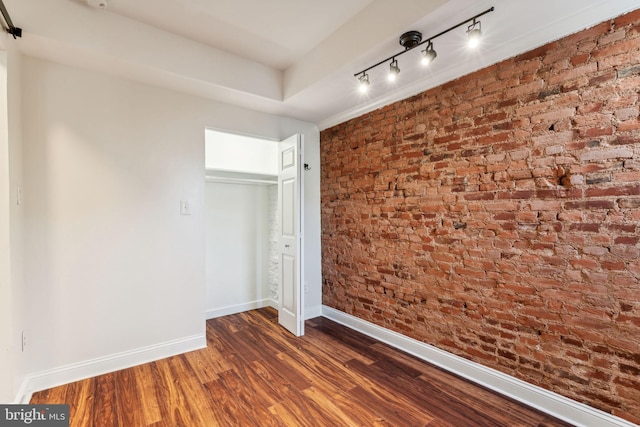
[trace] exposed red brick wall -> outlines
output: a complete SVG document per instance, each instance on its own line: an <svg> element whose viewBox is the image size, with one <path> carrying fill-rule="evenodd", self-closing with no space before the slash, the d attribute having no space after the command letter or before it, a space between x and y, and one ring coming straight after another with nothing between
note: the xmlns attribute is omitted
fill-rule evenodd
<svg viewBox="0 0 640 427"><path fill-rule="evenodd" d="M640 102L640 11L636 11L321 132L322 184L323 302L330 306L640 424Z"/></svg>

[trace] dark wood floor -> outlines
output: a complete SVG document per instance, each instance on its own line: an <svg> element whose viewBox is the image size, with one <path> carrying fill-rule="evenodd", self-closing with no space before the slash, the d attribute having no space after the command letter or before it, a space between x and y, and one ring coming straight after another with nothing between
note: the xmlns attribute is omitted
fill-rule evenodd
<svg viewBox="0 0 640 427"><path fill-rule="evenodd" d="M277 313L272 309L262 309L207 321L207 348L43 391L34 394L30 403L68 403L71 408L71 426L420 426L441 427L484 426L569 426L562 422L471 384L370 338L323 318L307 321L305 337L295 338L278 326L276 320Z"/></svg>

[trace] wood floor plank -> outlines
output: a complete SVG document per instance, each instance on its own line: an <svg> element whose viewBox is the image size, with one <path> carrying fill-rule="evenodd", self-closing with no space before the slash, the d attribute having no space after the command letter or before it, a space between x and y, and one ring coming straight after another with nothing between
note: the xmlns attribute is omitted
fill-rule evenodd
<svg viewBox="0 0 640 427"><path fill-rule="evenodd" d="M436 418L428 423L427 426L430 427L460 427L456 425L439 418Z"/></svg>
<svg viewBox="0 0 640 427"><path fill-rule="evenodd" d="M487 411L493 413L496 418L505 424L513 427L530 425L537 421L542 422L547 416L541 413L535 414L528 408L511 399L499 395L489 390L471 383L459 377L450 374L439 369L432 369L420 375L417 381L425 381L437 387L441 394L462 400L470 407L482 412ZM555 425L560 426L570 426L570 424L558 420Z"/></svg>
<svg viewBox="0 0 640 427"><path fill-rule="evenodd" d="M366 364L374 363L374 359L368 357L354 350L350 347L333 339L322 332L313 328L307 328L304 338L305 342L316 347L317 351L321 352L327 356L332 358L342 363L346 362L353 359L357 359Z"/></svg>
<svg viewBox="0 0 640 427"><path fill-rule="evenodd" d="M119 426L119 415L117 409L117 401L115 379L117 373L109 373L95 377L95 396L94 401L93 422L89 425L104 427ZM70 421L74 422L75 418Z"/></svg>
<svg viewBox="0 0 640 427"><path fill-rule="evenodd" d="M348 345L353 350L358 352L366 356L372 353L372 346L378 342L378 341L363 334L358 333L342 325L336 323L324 318L318 319L318 326L316 329L336 341Z"/></svg>
<svg viewBox="0 0 640 427"><path fill-rule="evenodd" d="M219 382L226 390L226 394L233 396L237 404L249 418L253 420L254 425L281 425L277 420L271 419L268 408L278 401L275 396L269 396L268 393L261 393L264 389L261 387L255 389L247 385L247 376L240 376L236 370L232 370L221 374ZM252 382L255 386L258 383Z"/></svg>
<svg viewBox="0 0 640 427"><path fill-rule="evenodd" d="M264 354L261 359L251 362L252 365L256 365L256 363L260 362L267 366L272 376L277 377L287 389L292 389L300 391L312 386L312 382L309 381L305 373L293 369L284 362L277 355L271 354Z"/></svg>
<svg viewBox="0 0 640 427"><path fill-rule="evenodd" d="M239 365L234 369L221 374L221 379L230 387L234 383L238 393L244 396L247 404L254 405L259 405L264 408L266 408L280 401L279 390L282 386L287 386L281 381L274 381L271 375L271 380L267 380L262 374L265 369L263 365L259 361L255 361L245 365Z"/></svg>
<svg viewBox="0 0 640 427"><path fill-rule="evenodd" d="M222 353L232 353L238 355L244 362L248 363L252 361L260 359L260 349L252 345L251 341L245 341L238 336L239 330L233 332L229 329L223 328L217 332L218 342L223 346L221 350Z"/></svg>
<svg viewBox="0 0 640 427"><path fill-rule="evenodd" d="M248 426L259 425L257 420L252 415L248 414L242 406L229 391L220 380L204 384L213 402L213 417L210 424L214 426L237 425L244 425Z"/></svg>
<svg viewBox="0 0 640 427"><path fill-rule="evenodd" d="M297 354L281 353L278 356L289 369L302 373L309 383L330 393L337 392L341 390L347 391L354 387L354 383L349 377L342 375L337 365L325 364L317 363L317 359L310 357L306 354Z"/></svg>
<svg viewBox="0 0 640 427"><path fill-rule="evenodd" d="M145 421L145 425L152 425L162 421L162 413L160 409L160 404L157 398L154 377L151 367L151 364L144 364L134 367L133 369L135 373L135 377L139 400L143 402L141 407L143 415Z"/></svg>
<svg viewBox="0 0 640 427"><path fill-rule="evenodd" d="M504 426L492 417L496 414L491 414L479 412L472 408L468 407L457 399L444 398L439 389L426 382L417 383L388 370L390 366L387 362L379 365L377 361L374 365L361 366L353 362L352 366L362 372L366 369L369 375L373 376L381 386L391 385L390 392L394 394L401 395L426 412L432 414L433 418L441 418L456 425L463 425L471 427L495 427Z"/></svg>
<svg viewBox="0 0 640 427"><path fill-rule="evenodd" d="M350 394L341 392L333 394L326 393L315 387L312 387L303 391L307 397L313 400L325 410L335 415L340 419L347 424L351 425L364 426L385 425L385 419L378 415L369 408L361 405L354 405L352 400Z"/></svg>
<svg viewBox="0 0 640 427"><path fill-rule="evenodd" d="M72 426L83 426L88 424L92 421L94 400L95 379L86 379L81 381L76 382L69 385L65 398L65 402L69 402L70 408L69 412Z"/></svg>
<svg viewBox="0 0 640 427"><path fill-rule="evenodd" d="M167 420L175 425L197 425L195 424L188 424L193 422L192 415L192 409L188 400L179 386L180 378L175 376L171 366L172 362L171 358L158 360L154 363L159 375L155 378L158 381L159 393L158 399L163 403L163 407L166 408L166 413L162 415L169 419Z"/></svg>
<svg viewBox="0 0 640 427"><path fill-rule="evenodd" d="M259 361L254 361L249 365L254 374L261 378L267 386L266 392L281 402L288 391L293 390L298 392L311 386L312 385L301 376L296 375L293 382L291 373L282 372L282 369L285 365L281 363L277 364L273 362Z"/></svg>
<svg viewBox="0 0 640 427"><path fill-rule="evenodd" d="M138 387L135 376L134 369L130 368L115 372L117 412L119 416L119 420L122 425L129 425L133 426L146 424L144 416L144 402L140 399Z"/></svg>
<svg viewBox="0 0 640 427"><path fill-rule="evenodd" d="M299 344L299 340L292 336L285 330L279 327L269 327L268 329L266 324L260 325L256 324L255 326L261 326L244 329L236 334L238 339L252 343L252 345L263 350L263 352L267 352L275 354L288 351L295 351Z"/></svg>
<svg viewBox="0 0 640 427"><path fill-rule="evenodd" d="M33 394L30 403L39 404L63 404L67 402L66 398L67 394L67 390L70 384L65 384L53 388L37 392Z"/></svg>
<svg viewBox="0 0 640 427"><path fill-rule="evenodd" d="M440 369L433 365L409 354L394 348L387 344L378 342L371 347L375 349L377 354L383 357L409 367L419 374L416 376L436 370L439 371Z"/></svg>
<svg viewBox="0 0 640 427"><path fill-rule="evenodd" d="M286 398L280 403L269 408L286 426L301 426L305 427L324 426L341 426L354 425L351 423L348 424L346 420L327 410L317 402L311 399L304 393L290 392L286 393Z"/></svg>
<svg viewBox="0 0 640 427"><path fill-rule="evenodd" d="M172 374L181 393L187 403L181 405L189 410L184 412L185 418L192 420L189 425L206 425L207 421L213 417L212 401L210 397L206 392L205 386L199 381L192 368L188 363L184 354L169 358L169 360Z"/></svg>
<svg viewBox="0 0 640 427"><path fill-rule="evenodd" d="M31 403L36 404L44 403L48 403L52 404L60 402L64 402L64 399L57 399L54 397L54 393L57 393L60 387L55 387L57 388L53 388L35 392L32 395L31 399Z"/></svg>
<svg viewBox="0 0 640 427"><path fill-rule="evenodd" d="M217 380L218 378L218 372L223 372L232 368L230 364L224 362L224 367L220 367L220 361L225 359L221 356L216 354L212 351L205 352L199 351L192 351L183 355L189 365L201 384Z"/></svg>
<svg viewBox="0 0 640 427"><path fill-rule="evenodd" d="M34 393L31 403L68 403L71 408L71 426L174 427L256 426L277 427L300 426L341 426L516 427L564 427L568 424L477 386L366 336L324 318L313 319L305 324L307 334L297 339L277 324L277 310L266 308L206 321L207 348L70 384Z"/></svg>
<svg viewBox="0 0 640 427"><path fill-rule="evenodd" d="M356 413L356 411L351 410L347 412L343 411L336 403L335 397L340 395L338 394L331 395L319 390L315 387L311 387L303 391L308 400L315 402L316 406L322 409L323 415L322 420L334 420L338 424L331 423L331 425L343 425L347 426L370 425L372 424L372 420L368 419L364 420L366 414L364 412ZM362 420L358 420L357 418L363 418Z"/></svg>
<svg viewBox="0 0 640 427"><path fill-rule="evenodd" d="M349 391L353 400L360 402L367 402L362 405L367 407L371 412L376 414L383 419L390 425L411 427L424 426L433 419L429 413L421 410L412 405L405 399L396 395L390 396L388 392L375 387L367 390L358 386Z"/></svg>

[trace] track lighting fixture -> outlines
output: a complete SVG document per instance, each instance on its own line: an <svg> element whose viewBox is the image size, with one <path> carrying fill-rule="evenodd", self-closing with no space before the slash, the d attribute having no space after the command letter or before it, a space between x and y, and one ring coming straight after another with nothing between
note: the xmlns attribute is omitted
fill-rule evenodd
<svg viewBox="0 0 640 427"><path fill-rule="evenodd" d="M428 65L438 56L433 46L433 40L443 35L468 23L472 22L467 28L467 33L468 43L470 47L474 47L478 46L482 34L481 27L481 23L478 18L493 11L496 8L492 7L486 10L455 25L423 41L421 32L415 31L410 31L405 33L400 36L399 41L400 45L404 47L404 50L369 67L353 75L358 78L361 92L365 92L368 90L370 83L368 71L385 63L390 62L390 67L388 77L389 82L397 79L400 69L396 58L401 55L413 49L426 43L427 45L423 52L422 60L421 61L423 65Z"/></svg>
<svg viewBox="0 0 640 427"><path fill-rule="evenodd" d="M393 59L390 65L390 68L388 76L388 80L392 82L396 80L397 77L400 72L400 70L398 66L397 60Z"/></svg>
<svg viewBox="0 0 640 427"><path fill-rule="evenodd" d="M482 33L481 30L481 22L474 19L472 24L468 27L467 31L468 41L468 46L475 49L479 44Z"/></svg>
<svg viewBox="0 0 640 427"><path fill-rule="evenodd" d="M421 62L425 66L430 64L437 56L437 52L434 50L432 41L429 40L426 49L422 52L424 52L424 55Z"/></svg>

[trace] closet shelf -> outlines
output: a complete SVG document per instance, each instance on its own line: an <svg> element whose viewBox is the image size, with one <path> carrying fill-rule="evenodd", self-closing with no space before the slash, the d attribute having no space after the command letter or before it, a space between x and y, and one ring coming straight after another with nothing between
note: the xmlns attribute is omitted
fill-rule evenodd
<svg viewBox="0 0 640 427"><path fill-rule="evenodd" d="M277 184L277 175L261 174L245 172L232 171L207 169L205 175L206 182L228 183L237 184L271 185Z"/></svg>

